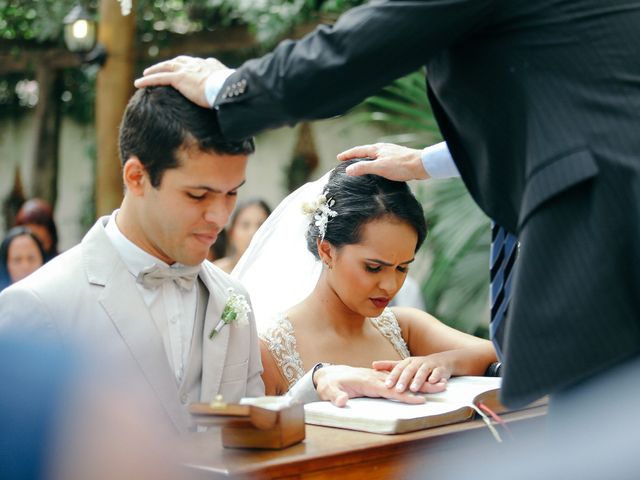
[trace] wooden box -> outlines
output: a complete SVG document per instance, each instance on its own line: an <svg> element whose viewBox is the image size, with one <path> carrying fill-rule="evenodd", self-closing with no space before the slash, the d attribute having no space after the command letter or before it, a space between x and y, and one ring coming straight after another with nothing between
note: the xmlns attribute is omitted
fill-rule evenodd
<svg viewBox="0 0 640 480"><path fill-rule="evenodd" d="M250 399L251 404L225 404L218 399L210 404L199 403L190 405L190 412L196 423L200 425L222 425L222 443L224 447L242 448L281 449L301 442L305 437L304 408L302 404L289 404L280 397L261 397L254 399Z"/></svg>

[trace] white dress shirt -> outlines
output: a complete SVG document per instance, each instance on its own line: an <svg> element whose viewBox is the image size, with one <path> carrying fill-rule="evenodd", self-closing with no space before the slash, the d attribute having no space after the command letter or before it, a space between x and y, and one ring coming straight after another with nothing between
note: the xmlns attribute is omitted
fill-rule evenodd
<svg viewBox="0 0 640 480"><path fill-rule="evenodd" d="M209 75L205 83L205 96L209 105L213 108L215 100L223 86L226 80L236 69L221 69L223 70L218 70Z"/></svg>
<svg viewBox="0 0 640 480"><path fill-rule="evenodd" d="M147 288L136 282L136 287L140 293L162 338L168 360L174 372L178 385L182 381L189 355L196 313L197 297L197 289L195 284L188 290L181 289L172 281L166 281L156 288ZM177 263L171 266L143 250L124 236L118 227L115 220L118 212L116 209L110 217L105 229L108 237L119 254L128 270L135 280L143 269L157 264L167 268L175 268L183 266Z"/></svg>
<svg viewBox="0 0 640 480"><path fill-rule="evenodd" d="M459 177L460 175L451 155L446 142L440 142L440 143L432 145L423 149L421 153L421 157L423 166L428 175L433 179L442 179L455 177Z"/></svg>

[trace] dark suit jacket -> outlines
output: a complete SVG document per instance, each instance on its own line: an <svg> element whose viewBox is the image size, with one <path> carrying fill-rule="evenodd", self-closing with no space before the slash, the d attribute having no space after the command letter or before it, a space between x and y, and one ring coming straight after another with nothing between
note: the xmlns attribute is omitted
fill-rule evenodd
<svg viewBox="0 0 640 480"><path fill-rule="evenodd" d="M333 28L325 25L298 42L286 41L265 57L247 62L228 79L217 100L223 133L237 139L271 127L340 114L397 77L427 65L429 98L442 131L470 193L487 214L520 238L521 248L507 337L503 400L512 406L521 405L549 392L555 392L639 353L640 345L640 85L640 0L426 0L422 1L389 1L356 8L343 15Z"/></svg>

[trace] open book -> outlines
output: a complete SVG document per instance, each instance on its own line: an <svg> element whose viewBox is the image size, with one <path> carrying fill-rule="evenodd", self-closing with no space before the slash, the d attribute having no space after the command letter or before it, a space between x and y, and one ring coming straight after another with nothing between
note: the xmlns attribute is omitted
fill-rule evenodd
<svg viewBox="0 0 640 480"><path fill-rule="evenodd" d="M344 408L334 407L330 402L315 402L305 405L305 423L349 429L375 433L388 434L402 433L466 421L473 417L478 404L482 403L498 414L506 409L498 401L498 394L501 384L501 377L460 376L449 379L447 388L443 393L425 394L426 404L412 405L386 399L364 398L350 399Z"/></svg>

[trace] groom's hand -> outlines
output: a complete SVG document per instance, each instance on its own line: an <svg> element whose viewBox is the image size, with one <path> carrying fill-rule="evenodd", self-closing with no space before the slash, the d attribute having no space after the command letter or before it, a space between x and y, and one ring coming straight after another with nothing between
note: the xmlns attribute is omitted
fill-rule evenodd
<svg viewBox="0 0 640 480"><path fill-rule="evenodd" d="M338 365L330 365L318 370L315 374L313 380L321 400L329 400L335 405L341 407L345 406L349 398L366 397L379 397L391 399L413 404L420 404L425 402L424 397L408 392L399 392L392 388L388 388L385 384L387 373L365 368L360 368Z"/></svg>
<svg viewBox="0 0 640 480"><path fill-rule="evenodd" d="M145 69L142 77L135 80L134 85L138 88L161 85L172 86L190 100L200 106L206 108L210 107L205 94L205 84L209 76L214 72L227 69L225 65L214 58L201 58L186 56L178 56L173 59L157 63Z"/></svg>

